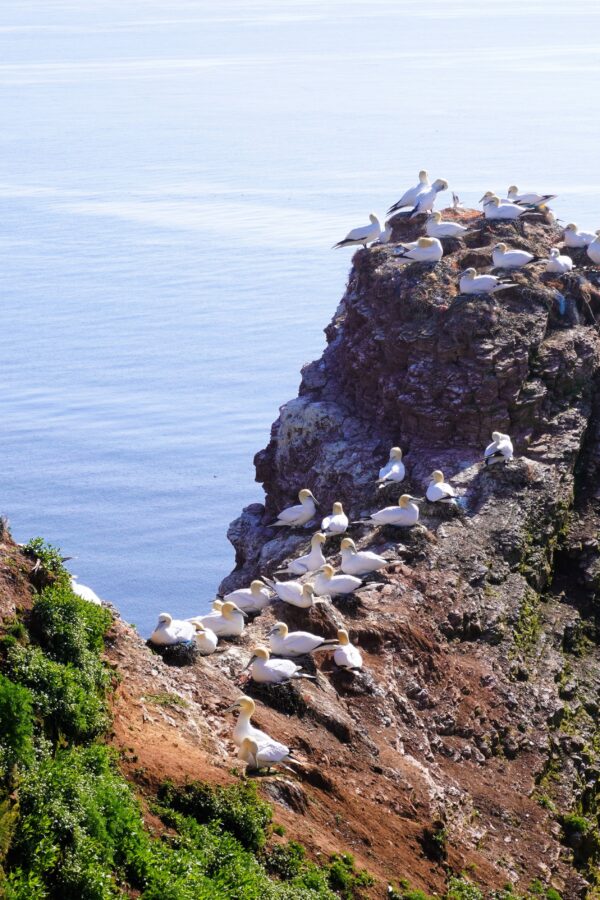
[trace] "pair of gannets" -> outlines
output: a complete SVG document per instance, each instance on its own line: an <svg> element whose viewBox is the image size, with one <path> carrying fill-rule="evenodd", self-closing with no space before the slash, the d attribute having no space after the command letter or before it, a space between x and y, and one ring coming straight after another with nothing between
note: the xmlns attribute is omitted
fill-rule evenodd
<svg viewBox="0 0 600 900"><path fill-rule="evenodd" d="M289 632L288 627L284 622L277 622L268 633L271 651L279 656L288 657L295 657L309 654L318 650L338 645L338 639L329 639L303 631Z"/></svg>
<svg viewBox="0 0 600 900"><path fill-rule="evenodd" d="M189 620L194 625L197 623L212 630L218 637L235 637L239 636L243 633L245 625L246 613L239 608L233 601L226 601L221 605L220 609L214 607L212 612L206 615L195 617Z"/></svg>
<svg viewBox="0 0 600 900"><path fill-rule="evenodd" d="M366 248L368 243L386 243L391 235L391 229L386 224L386 229L382 230L378 217L372 213L369 215L370 225L360 226L351 230L344 239L340 241L331 248L335 249L348 246L361 245Z"/></svg>
<svg viewBox="0 0 600 900"><path fill-rule="evenodd" d="M150 638L150 642L159 646L171 646L194 641L201 655L210 655L215 651L218 641L217 635L210 629L199 622L194 623L190 621L173 619L169 613L161 613L158 618L158 623Z"/></svg>
<svg viewBox="0 0 600 900"><path fill-rule="evenodd" d="M525 213L532 211L529 208L507 201L502 202L497 196L493 195L484 203L484 215L486 219L493 220L515 220Z"/></svg>
<svg viewBox="0 0 600 900"><path fill-rule="evenodd" d="M241 610L246 613L256 613L262 611L270 602L270 594L268 589L261 580L256 579L251 582L250 587L238 589L225 595L224 601L234 603Z"/></svg>
<svg viewBox="0 0 600 900"><path fill-rule="evenodd" d="M388 461L379 471L378 483L380 487L384 487L387 483L401 483L405 476L405 467L402 461L402 450L398 447L391 447Z"/></svg>
<svg viewBox="0 0 600 900"><path fill-rule="evenodd" d="M431 186L419 194L416 200L410 217L413 218L421 214L432 212L438 193L448 190L448 182L444 179L436 179Z"/></svg>
<svg viewBox="0 0 600 900"><path fill-rule="evenodd" d="M438 238L432 237L419 237L416 242L404 245L399 250L395 251L394 257L400 264L404 265L417 262L437 263L443 258L443 247Z"/></svg>
<svg viewBox="0 0 600 900"><path fill-rule="evenodd" d="M459 284L461 294L476 294L493 293L510 288L519 286L514 283L503 281L500 277L492 275L478 275L475 268L469 267L461 273Z"/></svg>
<svg viewBox="0 0 600 900"><path fill-rule="evenodd" d="M573 223L569 223L564 230L563 237L565 246L573 248L581 248L586 247L597 239L597 234L583 231L579 231L578 226Z"/></svg>
<svg viewBox="0 0 600 900"><path fill-rule="evenodd" d="M484 452L484 460L486 465L490 465L498 463L504 463L510 461L513 457L513 447L511 439L509 435L495 431L492 434L492 441L486 448Z"/></svg>
<svg viewBox="0 0 600 900"><path fill-rule="evenodd" d="M227 713L239 709L240 713L232 734L233 741L239 748L238 757L246 762L248 769L259 769L282 763L290 757L291 752L289 747L277 741L265 732L252 725L251 719L255 712L256 706L253 699L243 695L233 704L223 712Z"/></svg>
<svg viewBox="0 0 600 900"><path fill-rule="evenodd" d="M560 250L557 248L552 248L550 251L545 270L547 273L565 274L573 269L573 261L570 256L560 254Z"/></svg>
<svg viewBox="0 0 600 900"><path fill-rule="evenodd" d="M279 513L276 522L272 523L271 527L279 527L283 526L292 527L299 527L304 525L312 519L316 513L316 506L319 505L317 500L309 489L301 489L298 495L299 504L286 508Z"/></svg>
<svg viewBox="0 0 600 900"><path fill-rule="evenodd" d="M419 180L417 185L406 190L400 199L388 209L388 214L392 213L407 207L414 208L419 197L428 191L431 187L428 174L426 170L421 170L418 176Z"/></svg>
<svg viewBox="0 0 600 900"><path fill-rule="evenodd" d="M76 574L69 577L71 590L79 597L95 605L102 605L102 601L94 591L89 586L78 583Z"/></svg>
<svg viewBox="0 0 600 900"><path fill-rule="evenodd" d="M456 237L463 237L475 233L464 226L456 222L442 220L442 213L438 211L434 211L430 215L427 220L425 228L427 236L433 238Z"/></svg>

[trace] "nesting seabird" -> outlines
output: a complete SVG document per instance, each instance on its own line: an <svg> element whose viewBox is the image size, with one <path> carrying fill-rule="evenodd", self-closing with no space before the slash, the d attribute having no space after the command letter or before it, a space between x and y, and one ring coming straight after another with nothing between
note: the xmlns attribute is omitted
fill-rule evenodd
<svg viewBox="0 0 600 900"><path fill-rule="evenodd" d="M458 238L474 233L464 226L457 222L442 220L442 213L438 211L433 211L428 218L425 227L426 235L430 237L441 238L453 237Z"/></svg>
<svg viewBox="0 0 600 900"><path fill-rule="evenodd" d="M323 519L321 525L322 532L329 534L339 534L343 533L347 530L349 522L347 515L345 513L341 502L334 502L331 514Z"/></svg>
<svg viewBox="0 0 600 900"><path fill-rule="evenodd" d="M277 622L269 632L269 639L271 651L278 655L286 657L293 657L305 655L319 650L338 645L338 639L329 639L307 632L301 631L289 632L288 627L284 622Z"/></svg>
<svg viewBox="0 0 600 900"><path fill-rule="evenodd" d="M493 293L510 288L519 286L514 283L508 282L503 282L498 276L490 275L477 275L475 268L469 267L460 276L459 286L461 294L484 294Z"/></svg>
<svg viewBox="0 0 600 900"><path fill-rule="evenodd" d="M449 483L445 482L443 472L439 470L435 470L431 475L431 480L427 488L426 495L426 499L432 503L442 503L448 505L456 505L456 494L454 489Z"/></svg>
<svg viewBox="0 0 600 900"><path fill-rule="evenodd" d="M408 264L414 262L424 262L435 263L442 259L443 253L443 247L441 243L437 238L427 237L419 237L415 246L411 246L407 249L401 248L394 253L394 258L402 264Z"/></svg>
<svg viewBox="0 0 600 900"><path fill-rule="evenodd" d="M292 680L304 679L309 680L315 680L315 677L302 672L302 667L288 659L271 659L269 650L264 647L258 647L253 650L253 655L248 666L252 680L258 683L267 683L280 684Z"/></svg>
<svg viewBox="0 0 600 900"><path fill-rule="evenodd" d="M312 493L309 489L301 489L298 495L300 504L283 509L278 515L277 521L269 527L279 527L283 526L292 527L299 527L304 525L313 518L316 512L316 506L318 502Z"/></svg>
<svg viewBox="0 0 600 900"><path fill-rule="evenodd" d="M334 245L332 249L340 248L345 246L362 245L365 249L368 243L374 242L380 239L382 231L379 220L372 212L369 216L370 221L370 225L361 226L351 230L343 240Z"/></svg>
<svg viewBox="0 0 600 900"><path fill-rule="evenodd" d="M411 218L421 214L429 212L433 209L438 193L448 190L448 182L444 179L436 179L429 189L419 195L411 212Z"/></svg>
<svg viewBox="0 0 600 900"><path fill-rule="evenodd" d="M159 646L170 646L182 643L187 643L193 641L196 635L195 625L188 621L173 619L169 613L164 612L159 614L157 626L149 638L150 642Z"/></svg>
<svg viewBox="0 0 600 900"><path fill-rule="evenodd" d="M509 435L494 431L492 434L492 442L486 448L484 452L484 460L486 465L492 465L498 463L504 463L510 461L513 457L513 447L511 439Z"/></svg>
<svg viewBox="0 0 600 900"><path fill-rule="evenodd" d="M350 538L344 538L341 543L341 568L342 572L348 575L359 576L381 569L388 565L389 561L382 557L370 551L357 551L354 541Z"/></svg>
<svg viewBox="0 0 600 900"><path fill-rule="evenodd" d="M388 462L379 470L378 485L383 486L387 483L401 483L405 476L405 467L402 461L403 454L401 448L397 447L392 447L390 451Z"/></svg>
<svg viewBox="0 0 600 900"><path fill-rule="evenodd" d="M241 588L233 591L225 595L224 600L227 602L234 602L243 612L250 613L257 613L264 609L270 602L270 593L262 580L256 579L251 582L250 588Z"/></svg>
<svg viewBox="0 0 600 900"><path fill-rule="evenodd" d="M195 617L189 620L193 625L197 622L212 630L219 637L234 637L239 636L244 632L246 614L234 602L228 601L224 602L219 613L213 613L202 616Z"/></svg>
<svg viewBox="0 0 600 900"><path fill-rule="evenodd" d="M581 248L586 247L596 239L596 235L590 232L580 231L575 223L569 223L564 230L563 234L563 238L565 246L573 248Z"/></svg>
<svg viewBox="0 0 600 900"><path fill-rule="evenodd" d="M419 197L429 189L430 185L428 174L424 169L419 172L419 181L417 185L407 190L397 202L388 209L388 214L395 212L403 208L408 207L414 208Z"/></svg>
<svg viewBox="0 0 600 900"><path fill-rule="evenodd" d="M316 576L314 582L314 589L316 594L321 595L326 595L332 597L339 595L343 595L352 593L362 586L362 579L347 574L335 575L334 567L327 563L320 572Z"/></svg>
<svg viewBox="0 0 600 900"><path fill-rule="evenodd" d="M596 265L600 265L600 230L598 230L594 239L587 247L587 253L590 258Z"/></svg>
<svg viewBox="0 0 600 900"><path fill-rule="evenodd" d="M317 603L324 602L315 598L315 587L310 583L303 584L298 581L291 580L286 582L272 581L265 577L265 579L275 592L280 600L293 606L304 609L312 608Z"/></svg>
<svg viewBox="0 0 600 900"><path fill-rule="evenodd" d="M242 743L245 738L250 738L259 745L267 744L272 740L268 734L252 725L251 719L254 714L256 707L254 700L250 697L242 695L230 706L223 711L225 714L233 711L239 709L240 713L232 733L232 739L237 746L241 747Z"/></svg>
<svg viewBox="0 0 600 900"><path fill-rule="evenodd" d="M509 248L506 243L501 242L495 245L493 249L492 256L494 266L498 268L511 269L517 269L541 259L526 251Z"/></svg>
<svg viewBox="0 0 600 900"><path fill-rule="evenodd" d="M556 195L545 194L541 194L537 192L519 192L517 186L513 185L508 188L507 197L511 202L537 208L545 206L549 201L556 198Z"/></svg>
<svg viewBox="0 0 600 900"><path fill-rule="evenodd" d="M210 655L215 652L218 642L218 638L212 630L199 622L196 622L194 627L196 631L195 638L195 643L201 655Z"/></svg>
<svg viewBox="0 0 600 900"><path fill-rule="evenodd" d="M567 255L561 255L559 248L553 247L550 251L546 266L545 271L549 273L561 274L565 274L573 269L573 260Z"/></svg>
<svg viewBox="0 0 600 900"><path fill-rule="evenodd" d="M367 521L380 525L390 525L408 527L416 525L419 518L419 510L415 498L407 494L403 494L399 499L397 506L388 506L372 514Z"/></svg>
<svg viewBox="0 0 600 900"><path fill-rule="evenodd" d="M511 202L502 203L497 196L493 196L488 202L484 204L484 214L486 219L493 220L515 220L525 213L530 212L527 208Z"/></svg>
<svg viewBox="0 0 600 900"><path fill-rule="evenodd" d="M321 568L326 563L326 559L322 551L322 546L327 540L326 535L321 532L316 532L311 539L311 548L310 552L291 561L286 568L282 570L278 570L278 574L289 574L302 575L314 572Z"/></svg>
<svg viewBox="0 0 600 900"><path fill-rule="evenodd" d="M352 669L361 669L363 664L362 655L357 647L350 643L348 633L346 629L339 629L337 633L340 646L334 651L334 661L337 666L341 668Z"/></svg>

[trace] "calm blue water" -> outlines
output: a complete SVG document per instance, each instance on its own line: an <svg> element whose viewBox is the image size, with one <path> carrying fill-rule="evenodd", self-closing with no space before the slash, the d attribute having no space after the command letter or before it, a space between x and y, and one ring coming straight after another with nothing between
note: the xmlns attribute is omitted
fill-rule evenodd
<svg viewBox="0 0 600 900"><path fill-rule="evenodd" d="M279 405L296 393L301 365L321 353L324 328L343 292L350 254L329 249L346 231L393 203L423 165L472 203L486 190L517 186L559 192L556 213L587 228L600 227L597 101L600 83L600 5L593 1L480 0L243 2L96 0L82 2L7 0L0 13L0 247L3 255L0 315L1 402L0 505L19 541L40 534L76 557L71 569L148 634L162 608L183 616L203 611L234 560L224 532L243 505L263 498L253 479L252 455L265 444Z"/></svg>

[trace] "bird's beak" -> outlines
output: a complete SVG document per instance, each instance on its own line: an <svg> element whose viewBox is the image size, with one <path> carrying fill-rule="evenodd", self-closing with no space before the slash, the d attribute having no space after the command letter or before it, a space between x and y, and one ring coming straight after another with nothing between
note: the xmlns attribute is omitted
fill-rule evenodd
<svg viewBox="0 0 600 900"><path fill-rule="evenodd" d="M482 197L478 202L481 203L485 199L485 195L483 196Z"/></svg>
<svg viewBox="0 0 600 900"><path fill-rule="evenodd" d="M232 712L238 708L238 704L237 702L226 708L223 712L223 714L226 714Z"/></svg>
<svg viewBox="0 0 600 900"><path fill-rule="evenodd" d="M247 664L243 667L242 672L244 672L249 668L256 657L257 656L251 656ZM228 711L227 709L226 712Z"/></svg>

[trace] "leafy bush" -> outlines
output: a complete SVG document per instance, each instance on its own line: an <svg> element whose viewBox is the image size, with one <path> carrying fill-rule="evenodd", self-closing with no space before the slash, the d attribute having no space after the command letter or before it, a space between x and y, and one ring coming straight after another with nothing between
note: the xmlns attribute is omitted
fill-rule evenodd
<svg viewBox="0 0 600 900"><path fill-rule="evenodd" d="M45 589L42 595L36 599L33 609L31 628L40 644L53 659L61 663L86 667L90 662L90 656L99 654L103 649L105 635L112 622L112 615L108 609L92 604L73 593L67 581L60 581Z"/></svg>
<svg viewBox="0 0 600 900"><path fill-rule="evenodd" d="M48 543L42 537L34 537L23 548L24 553L35 558L39 563L40 567L47 573L53 575L57 575L66 574L60 550Z"/></svg>
<svg viewBox="0 0 600 900"><path fill-rule="evenodd" d="M28 765L33 759L33 698L31 692L26 688L14 683L0 673L0 777L5 779L15 765Z"/></svg>
<svg viewBox="0 0 600 900"><path fill-rule="evenodd" d="M329 885L334 890L345 900L351 900L360 893L360 889L374 884L373 879L365 870L356 871L353 857L349 854L336 854L331 857L328 876Z"/></svg>
<svg viewBox="0 0 600 900"><path fill-rule="evenodd" d="M483 900L484 896L480 889L462 876L457 878L456 876L449 879L447 893L447 900Z"/></svg>

